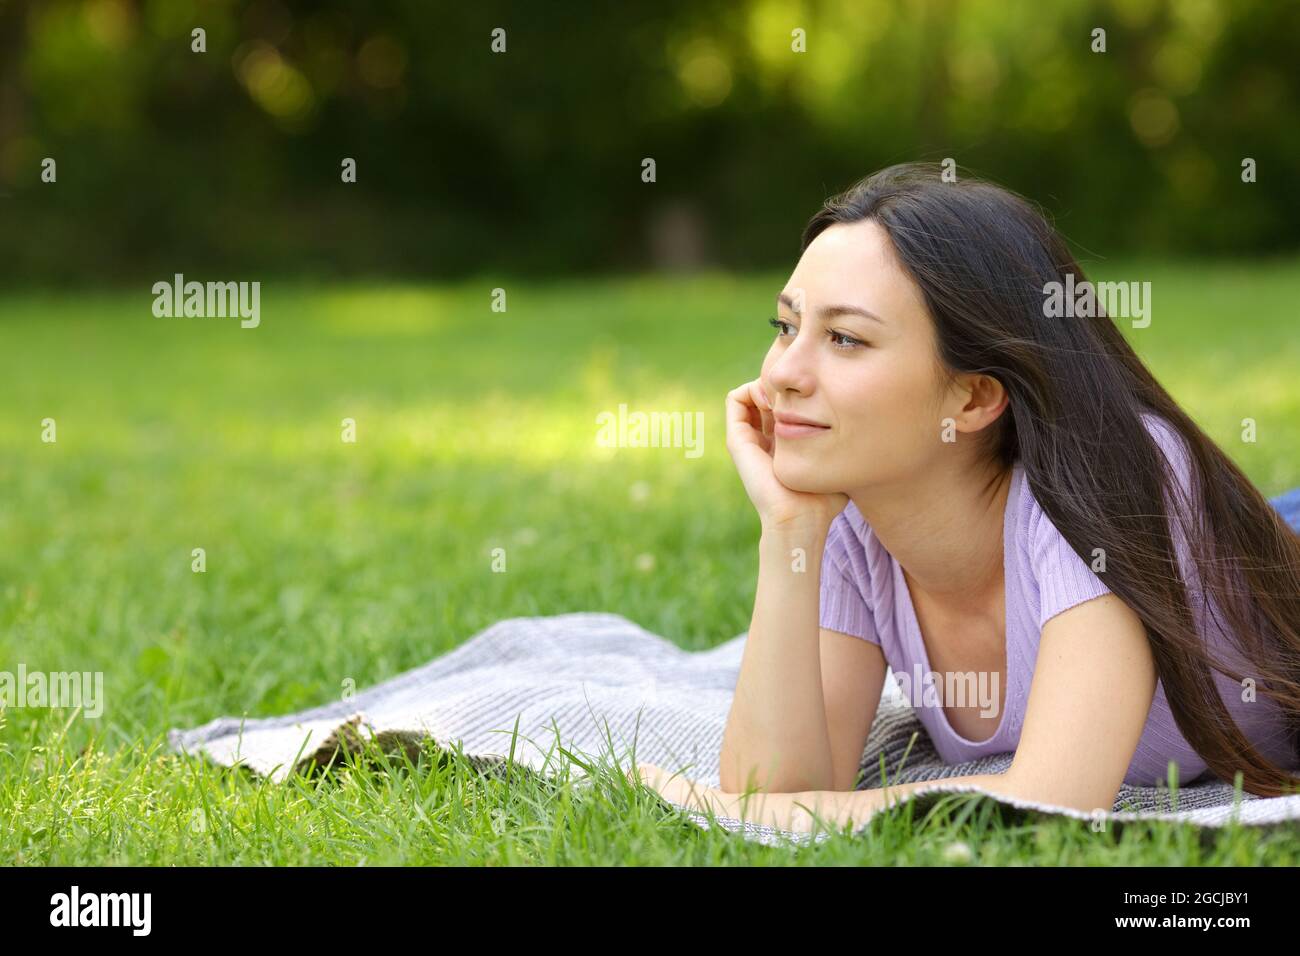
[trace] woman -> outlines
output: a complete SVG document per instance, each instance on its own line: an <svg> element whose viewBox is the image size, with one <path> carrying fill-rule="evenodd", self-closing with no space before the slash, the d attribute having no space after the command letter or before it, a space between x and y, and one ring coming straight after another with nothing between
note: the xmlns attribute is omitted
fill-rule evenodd
<svg viewBox="0 0 1300 956"><path fill-rule="evenodd" d="M901 686L915 677L909 697L946 762L1013 751L1008 771L942 780L1086 811L1112 808L1122 782L1151 784L1212 774L1262 796L1300 790L1300 538L1236 466L1173 401L1136 356L1110 316L1061 307L1060 288L1080 289L1085 278L1061 238L1032 205L1002 188L972 179L944 183L936 166L907 164L877 172L826 204L804 230L802 256L777 302L776 335L758 377L727 395L727 445L762 525L755 607L722 747L719 789L707 788L643 763L638 775L670 799L727 815L806 831L814 820L859 824L883 805L931 783L852 790L889 664Z"/></svg>

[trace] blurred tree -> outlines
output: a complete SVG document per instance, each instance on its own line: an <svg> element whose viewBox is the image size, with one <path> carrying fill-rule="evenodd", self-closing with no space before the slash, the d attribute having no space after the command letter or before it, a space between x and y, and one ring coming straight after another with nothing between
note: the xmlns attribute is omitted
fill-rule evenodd
<svg viewBox="0 0 1300 956"><path fill-rule="evenodd" d="M1041 201L1072 240L1090 249L1226 253L1294 248L1300 238L1300 123L1295 122L1300 76L1291 63L1300 5L1259 0L1073 0L1067 3L852 0L667 0L594 6L487 2L444 6L421 1L0 0L0 201L8 228L0 232L0 278L9 282L129 280L181 272L456 275L484 269L537 273L716 264L739 268L790 264L802 224L826 195L879 167L907 159L947 157ZM1241 183L1241 160L1258 160L1258 183ZM57 159L58 183L40 182L44 157ZM1106 52L1092 52L1092 30L1106 29ZM343 182L343 159L355 159L356 182ZM206 52L192 51L194 29L206 32ZM645 158L655 159L655 181L641 179ZM504 51L492 49L496 29L504 30Z"/></svg>

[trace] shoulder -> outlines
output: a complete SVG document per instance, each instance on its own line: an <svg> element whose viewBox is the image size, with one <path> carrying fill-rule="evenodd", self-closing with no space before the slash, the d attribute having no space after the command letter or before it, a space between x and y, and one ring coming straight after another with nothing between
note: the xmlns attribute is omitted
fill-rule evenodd
<svg viewBox="0 0 1300 956"><path fill-rule="evenodd" d="M1015 468L1012 496L1009 506L1016 509L1016 530L1032 554L1050 551L1063 540L1057 527L1044 511L1030 486L1021 464L1017 461ZM1165 418L1144 411L1140 416L1142 423L1162 453L1169 467L1166 474L1174 478L1184 495L1190 494L1190 454L1186 440Z"/></svg>
<svg viewBox="0 0 1300 956"><path fill-rule="evenodd" d="M828 529L825 543L824 562L848 577L860 580L867 566L868 543L873 537L869 527L854 503L850 500L845 508L833 519Z"/></svg>
<svg viewBox="0 0 1300 956"><path fill-rule="evenodd" d="M850 501L842 512L832 521L827 534L822 564L824 580L850 583L868 604L876 605L883 601L888 601L893 592L894 560L854 503Z"/></svg>
<svg viewBox="0 0 1300 956"><path fill-rule="evenodd" d="M1179 511L1186 510L1195 499L1192 472L1192 458L1188 442L1176 428L1163 417L1150 412L1142 414L1143 423L1162 453L1167 464L1166 477L1166 493L1171 502L1176 500ZM1173 489L1177 490L1177 499L1173 498Z"/></svg>
<svg viewBox="0 0 1300 956"><path fill-rule="evenodd" d="M823 628L858 636L878 644L881 640L874 620L874 609L879 606L881 592L889 578L887 572L889 557L852 501L832 522L827 533L821 565L820 598L820 623Z"/></svg>
<svg viewBox="0 0 1300 956"><path fill-rule="evenodd" d="M1187 447L1185 440L1178 431L1167 419L1152 412L1142 412L1140 417L1149 434L1154 438L1167 459L1173 464L1177 464L1186 460Z"/></svg>
<svg viewBox="0 0 1300 956"><path fill-rule="evenodd" d="M1057 614L1084 601L1111 592L1105 581L1106 554L1103 549L1081 540L1070 543L1042 507L1018 462L1015 477L1015 533L1020 544L1020 561L1036 583L1040 600L1039 627ZM1140 419L1167 461L1166 482L1168 505L1178 502L1177 511L1186 513L1185 503L1193 499L1188 444L1175 427L1161 416L1144 411ZM1176 497L1168 493L1174 488L1179 489Z"/></svg>
<svg viewBox="0 0 1300 956"><path fill-rule="evenodd" d="M870 529L854 502L850 500L845 507L830 523L827 535L827 542L835 541L838 548L843 549L855 543L861 547Z"/></svg>
<svg viewBox="0 0 1300 956"><path fill-rule="evenodd" d="M1013 487L1009 507L1014 504L1013 533L1017 540L1019 569L1033 583L1031 591L1037 598L1036 623L1040 629L1052 618L1081 603L1111 592L1104 580L1105 556L1103 550L1091 548L1083 541L1078 549L1062 533L1038 501L1021 466L1017 463L1013 475Z"/></svg>

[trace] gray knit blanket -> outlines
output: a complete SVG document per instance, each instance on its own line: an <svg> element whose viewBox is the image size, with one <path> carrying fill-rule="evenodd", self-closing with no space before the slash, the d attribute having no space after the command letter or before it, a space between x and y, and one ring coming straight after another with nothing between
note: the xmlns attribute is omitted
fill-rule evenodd
<svg viewBox="0 0 1300 956"><path fill-rule="evenodd" d="M707 651L689 652L615 613L584 612L501 620L425 664L342 700L288 715L253 719L222 717L195 728L168 731L173 751L200 754L222 765L242 767L280 783L291 773L339 759L337 755L371 741L386 751L412 753L429 744L461 753L474 767L499 769L508 760L551 778L563 772L573 781L591 783L588 767L620 773L637 763L650 763L716 787L722 735L738 676L746 632ZM1074 809L1011 799L969 785L937 785L909 798L921 812L955 792L976 792L998 802L1005 817L1037 813L1115 824L1142 819L1159 819L1217 828L1234 821L1258 827L1300 820L1300 795L1261 799L1215 779L1178 788L1123 786L1111 812L1086 814ZM955 765L944 764L895 682L887 677L878 713L863 753L859 788L1004 771L1011 763L1009 752ZM797 833L735 819L715 818L717 823L747 839L772 845L830 838L830 833ZM673 803L691 822L708 829L708 815Z"/></svg>

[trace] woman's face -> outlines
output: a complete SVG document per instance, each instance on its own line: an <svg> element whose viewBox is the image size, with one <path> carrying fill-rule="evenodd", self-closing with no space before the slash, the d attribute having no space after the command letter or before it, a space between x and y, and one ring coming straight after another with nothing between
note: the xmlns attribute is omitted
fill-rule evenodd
<svg viewBox="0 0 1300 956"><path fill-rule="evenodd" d="M943 418L963 403L947 390L941 373L934 330L920 290L899 266L884 228L870 220L827 227L806 249L779 298L777 319L783 323L764 361L760 379L775 412L800 416L830 427L797 437L774 437L774 476L793 491L846 493L881 484L905 484L930 469L951 445L943 442ZM863 310L873 317L839 309Z"/></svg>

